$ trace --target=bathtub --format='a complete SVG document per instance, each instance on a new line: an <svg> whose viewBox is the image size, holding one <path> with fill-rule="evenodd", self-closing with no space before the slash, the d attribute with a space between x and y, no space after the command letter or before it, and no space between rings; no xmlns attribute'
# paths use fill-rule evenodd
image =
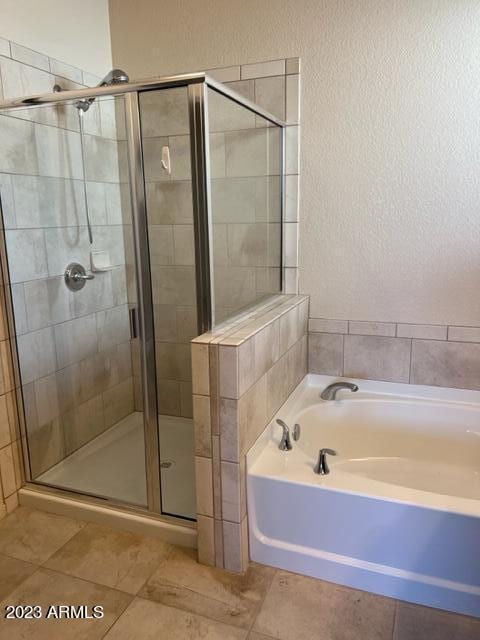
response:
<svg viewBox="0 0 480 640"><path fill-rule="evenodd" d="M337 401L321 401L319 391L338 378L309 374L291 395L247 455L247 484L250 554L254 561L387 596L480 617L480 392L358 380L359 392L340 391ZM282 430L274 421L280 417L291 427L298 422L301 436L290 451L280 451L278 447ZM319 449L329 447L338 453L328 458L330 474L321 477L313 472Z"/></svg>

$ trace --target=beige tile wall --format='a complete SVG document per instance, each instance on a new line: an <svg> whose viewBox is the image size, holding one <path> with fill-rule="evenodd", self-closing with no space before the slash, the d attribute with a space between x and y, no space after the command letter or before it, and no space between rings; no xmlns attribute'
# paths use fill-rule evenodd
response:
<svg viewBox="0 0 480 640"><path fill-rule="evenodd" d="M307 340L308 296L285 295L281 296L229 324L194 340L192 346L197 500L199 561L234 571L245 571L248 561L248 524L247 520L245 458L247 452L288 396L307 372Z"/></svg>
<svg viewBox="0 0 480 640"><path fill-rule="evenodd" d="M462 327L442 325L420 325L400 323L366 322L310 318L309 323L309 371L313 373L396 382L480 390L480 329L476 327Z"/></svg>

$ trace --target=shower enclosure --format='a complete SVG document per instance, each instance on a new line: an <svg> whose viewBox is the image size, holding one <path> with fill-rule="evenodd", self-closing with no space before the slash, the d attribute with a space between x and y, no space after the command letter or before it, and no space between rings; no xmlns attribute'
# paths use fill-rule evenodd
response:
<svg viewBox="0 0 480 640"><path fill-rule="evenodd" d="M0 104L0 199L3 221L2 262L13 351L26 474L29 486L145 511L193 520L196 516L195 499L190 340L234 314L282 290L282 223L284 135L283 123L224 86L201 73L141 82L54 93Z"/></svg>

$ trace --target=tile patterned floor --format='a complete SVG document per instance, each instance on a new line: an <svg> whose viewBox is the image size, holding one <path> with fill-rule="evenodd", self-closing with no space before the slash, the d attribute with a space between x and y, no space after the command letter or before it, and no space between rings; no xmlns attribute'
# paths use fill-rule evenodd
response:
<svg viewBox="0 0 480 640"><path fill-rule="evenodd" d="M134 534L21 507L0 522L0 639L71 640L159 640L273 640L480 640L480 620L407 604L271 568L252 564L247 573L240 576L196 564L194 552ZM6 604L37 604L45 609L51 604L104 605L105 618L85 620L7 620L3 618Z"/></svg>

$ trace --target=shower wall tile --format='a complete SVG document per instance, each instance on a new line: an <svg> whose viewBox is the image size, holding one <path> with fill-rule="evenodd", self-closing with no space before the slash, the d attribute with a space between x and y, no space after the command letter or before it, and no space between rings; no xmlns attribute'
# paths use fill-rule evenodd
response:
<svg viewBox="0 0 480 640"><path fill-rule="evenodd" d="M213 133L216 132L222 132L255 128L255 114L215 91L209 90L208 95L209 123L209 131Z"/></svg>
<svg viewBox="0 0 480 640"><path fill-rule="evenodd" d="M289 175L285 177L285 222L294 222L298 223L299 219L299 203L298 199L299 195L299 180L298 175Z"/></svg>
<svg viewBox="0 0 480 640"><path fill-rule="evenodd" d="M122 96L115 98L105 98L98 101L100 118L100 129L102 137L112 139L114 140L125 139L124 122L125 115L124 117L125 110L123 98Z"/></svg>
<svg viewBox="0 0 480 640"><path fill-rule="evenodd" d="M43 176L77 179L83 179L83 165L80 140L79 135L74 132L43 125L35 124L35 146L38 159L38 173ZM85 137L86 149L89 148L88 141L89 137ZM115 158L105 159L105 160L114 163ZM101 176L100 168L97 163L98 172ZM89 166L87 163L87 171Z"/></svg>
<svg viewBox="0 0 480 640"><path fill-rule="evenodd" d="M47 252L43 230L29 229L23 229L21 230L7 230L5 234L8 253L8 260L9 264L10 278L13 283L48 277Z"/></svg>
<svg viewBox="0 0 480 640"><path fill-rule="evenodd" d="M241 80L229 82L225 83L228 87L235 91L250 101L255 102L255 79L250 79L248 80Z"/></svg>
<svg viewBox="0 0 480 640"><path fill-rule="evenodd" d="M11 51L11 57L27 65L30 65L46 71L50 71L50 65L48 56L13 42L10 43Z"/></svg>
<svg viewBox="0 0 480 640"><path fill-rule="evenodd" d="M104 224L113 225L131 224L131 217L129 197L130 197L130 191L128 185L126 188L119 184L113 183L104 183L106 210L106 220ZM125 194L121 192L125 190Z"/></svg>
<svg viewBox="0 0 480 640"><path fill-rule="evenodd" d="M55 324L67 321L73 317L73 305L74 301L73 294L65 286L63 279L62 277L37 280L26 282L22 285L24 292L24 301L28 331L34 331ZM16 318L18 315L18 305L14 304Z"/></svg>
<svg viewBox="0 0 480 640"><path fill-rule="evenodd" d="M154 266L152 273L152 280L153 298L154 304L191 305L196 305L195 282L195 275L194 268L189 266Z"/></svg>
<svg viewBox="0 0 480 640"><path fill-rule="evenodd" d="M50 58L50 69L53 74L66 78L75 82L79 84L83 83L82 71L79 69L56 59Z"/></svg>
<svg viewBox="0 0 480 640"><path fill-rule="evenodd" d="M193 224L193 209L191 183L190 181L176 181L174 182L149 182L146 186L147 207L149 223L152 225L165 224Z"/></svg>
<svg viewBox="0 0 480 640"><path fill-rule="evenodd" d="M164 415L172 415L179 416L181 407L180 400L180 382L176 380L172 380L157 378L157 393L159 409L159 412Z"/></svg>
<svg viewBox="0 0 480 640"><path fill-rule="evenodd" d="M94 280L89 281L87 285L80 291L73 293L72 299L73 303L73 311L72 316L76 318L126 303L126 297L116 302L113 289L112 272L96 272Z"/></svg>
<svg viewBox="0 0 480 640"><path fill-rule="evenodd" d="M110 309L105 311L101 311L96 314L97 324L98 348L101 352L107 350L119 344L127 342L130 338L130 324L128 308L126 305Z"/></svg>
<svg viewBox="0 0 480 640"><path fill-rule="evenodd" d="M286 109L285 120L290 124L298 124L300 117L300 76L296 73L295 75L286 75Z"/></svg>
<svg viewBox="0 0 480 640"><path fill-rule="evenodd" d="M225 136L223 133L211 133L209 137L210 153L210 158L211 178L214 179L224 177L226 174L226 159Z"/></svg>
<svg viewBox="0 0 480 640"><path fill-rule="evenodd" d="M2 152L0 155L0 172L38 174L38 163L37 150L35 140L35 129L32 123L0 114L0 138L2 141Z"/></svg>
<svg viewBox="0 0 480 640"><path fill-rule="evenodd" d="M88 267L90 255L90 247L87 228L83 227L69 227L47 228L43 231L23 231L18 233L38 233L45 237L45 241L48 265L48 275L52 276L59 276L63 275L68 264L75 261ZM21 280L33 279L25 277ZM36 277L45 277L44 272L42 275ZM11 234L16 233L11 230Z"/></svg>
<svg viewBox="0 0 480 640"><path fill-rule="evenodd" d="M195 247L194 240L193 225L175 225L173 228L173 240L175 255L174 263L180 265L195 266Z"/></svg>
<svg viewBox="0 0 480 640"><path fill-rule="evenodd" d="M193 388L192 383L189 379L189 381L180 381L180 416L191 419L193 418Z"/></svg>
<svg viewBox="0 0 480 640"><path fill-rule="evenodd" d="M218 82L227 83L234 81L240 80L240 66L232 66L221 68L211 69L207 71L208 75Z"/></svg>
<svg viewBox="0 0 480 640"><path fill-rule="evenodd" d="M111 426L119 421L134 411L133 380L129 378L118 385L106 391L103 395L104 411L105 427Z"/></svg>
<svg viewBox="0 0 480 640"><path fill-rule="evenodd" d="M55 342L59 369L75 363L96 353L98 346L98 342L96 326L96 318L94 314L60 324L54 326Z"/></svg>
<svg viewBox="0 0 480 640"><path fill-rule="evenodd" d="M89 217L91 225L107 225L107 206L105 188L107 184L100 182L94 182L88 181L85 186ZM83 216L77 220L77 225L82 224L86 221L86 211L84 211L84 216Z"/></svg>
<svg viewBox="0 0 480 640"><path fill-rule="evenodd" d="M34 176L14 175L12 179L12 185L15 202L16 228L36 228L76 226L85 224L86 216L83 182L56 178ZM89 201L89 205L94 204Z"/></svg>
<svg viewBox="0 0 480 640"><path fill-rule="evenodd" d="M93 238L93 246L89 247L94 251L107 251L109 255L111 267L125 264L124 226L118 225L111 225L109 226L96 226L92 228Z"/></svg>
<svg viewBox="0 0 480 640"><path fill-rule="evenodd" d="M71 411L66 413L62 416L62 420L65 448L65 453L68 455L93 439L103 432L105 428L102 396L96 396L88 402L81 404Z"/></svg>
<svg viewBox="0 0 480 640"><path fill-rule="evenodd" d="M142 135L147 138L160 137L164 137L189 134L189 123L188 100L187 91L185 87L167 89L165 90L152 91L141 94L140 99L140 106L142 130Z"/></svg>
<svg viewBox="0 0 480 640"><path fill-rule="evenodd" d="M8 174L0 174L0 205L2 216L2 223L4 228L15 228L16 224L15 207L12 176Z"/></svg>
<svg viewBox="0 0 480 640"><path fill-rule="evenodd" d="M286 126L285 143L286 148L285 155L285 169L287 175L294 174L296 175L300 173L299 160L299 128L296 126Z"/></svg>
<svg viewBox="0 0 480 640"><path fill-rule="evenodd" d="M190 135L168 137L168 145L170 149L171 161L171 176L172 180L191 180L191 156Z"/></svg>
<svg viewBox="0 0 480 640"><path fill-rule="evenodd" d="M257 179L252 177L246 177L242 178L221 178L212 181L211 189L212 191L212 216L214 224L223 223L251 223L255 222L258 208L257 203Z"/></svg>
<svg viewBox="0 0 480 640"><path fill-rule="evenodd" d="M47 93L51 93L54 82L51 74L33 67L8 58L0 58L0 70L3 87L3 95L5 100L31 95ZM23 112L28 120L28 112Z"/></svg>
<svg viewBox="0 0 480 640"><path fill-rule="evenodd" d="M261 78L255 79L255 103L281 120L285 120L286 86L285 75L277 75L279 76ZM265 121L262 117L257 119L261 126L264 126Z"/></svg>
<svg viewBox="0 0 480 640"><path fill-rule="evenodd" d="M103 138L98 136L86 135L84 138L85 162L85 171L87 180L103 182L119 183L120 179L120 171L119 150L117 141Z"/></svg>
<svg viewBox="0 0 480 640"><path fill-rule="evenodd" d="M18 337L17 341L22 379L23 383L26 384L54 372L57 366L54 335L52 327L32 332Z"/></svg>
<svg viewBox="0 0 480 640"><path fill-rule="evenodd" d="M192 379L190 355L190 345L186 344L181 344L161 342L157 342L156 347L157 369L158 375L162 378L172 379L180 381L187 381Z"/></svg>
<svg viewBox="0 0 480 640"><path fill-rule="evenodd" d="M150 257L150 261L152 265L156 265L165 266L174 264L182 264L174 260L174 229L172 225L149 225L149 235Z"/></svg>
<svg viewBox="0 0 480 640"><path fill-rule="evenodd" d="M225 136L225 149L226 171L227 176L252 176L275 175L279 174L280 146L280 136L278 131L270 128L262 128L239 131L227 132Z"/></svg>
<svg viewBox="0 0 480 640"><path fill-rule="evenodd" d="M275 60L273 61L263 62L244 65L241 68L241 79L258 78L270 76L280 76L285 74L285 60Z"/></svg>

